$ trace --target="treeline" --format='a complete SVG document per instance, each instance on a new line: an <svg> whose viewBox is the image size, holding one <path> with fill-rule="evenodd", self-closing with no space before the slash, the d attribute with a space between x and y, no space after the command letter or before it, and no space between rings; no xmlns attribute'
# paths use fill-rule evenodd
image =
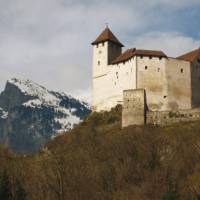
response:
<svg viewBox="0 0 200 200"><path fill-rule="evenodd" d="M42 151L35 155L29 156L16 155L3 148L0 149L0 199L5 200L9 199L24 200L26 199L31 200L200 200L200 126L199 122L174 125L169 127L158 127L148 126L142 127L134 126L121 130L120 121L120 115L121 109L118 107L110 112L100 113L94 113L90 116L82 123L73 129L70 134L65 134L56 138L47 144L47 145Z"/></svg>

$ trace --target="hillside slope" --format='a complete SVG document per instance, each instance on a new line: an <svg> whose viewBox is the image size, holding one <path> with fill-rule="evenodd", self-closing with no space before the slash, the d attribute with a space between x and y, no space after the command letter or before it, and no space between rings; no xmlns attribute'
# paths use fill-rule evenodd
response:
<svg viewBox="0 0 200 200"><path fill-rule="evenodd" d="M72 130L51 140L41 152L33 156L21 157L23 156L10 155L8 151L4 151L0 149L0 177L5 177L0 179L0 196L4 194L16 197L20 195L19 199L28 200L48 199L49 200L63 200L67 199L74 200L174 200L199 200L200 196L200 122L174 124L168 127L148 126L131 126L122 130L120 125L121 117L121 108L118 107L110 112L98 113L93 113L86 119Z"/></svg>
<svg viewBox="0 0 200 200"><path fill-rule="evenodd" d="M110 112L100 113L94 113L78 126L70 132L74 134L60 136L49 142L48 148L52 155L51 159L54 160L56 154L56 159L62 161L63 169L67 174L69 170L71 174L64 178L64 187L69 187L70 194L65 193L66 198L73 199L73 191L79 191L79 199L103 199L122 200L126 199L131 200L187 200L191 199L198 200L200 195L200 123L198 122L175 124L171 126L162 127L156 126L131 126L121 130L120 106Z"/></svg>

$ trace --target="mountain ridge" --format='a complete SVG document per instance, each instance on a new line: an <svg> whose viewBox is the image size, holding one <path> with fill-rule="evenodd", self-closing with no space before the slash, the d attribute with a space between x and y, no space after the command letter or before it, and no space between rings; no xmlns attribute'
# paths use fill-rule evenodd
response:
<svg viewBox="0 0 200 200"><path fill-rule="evenodd" d="M69 130L75 126L73 125L80 123L90 112L90 108L88 104L62 92L57 92L49 90L42 86L28 79L21 79L13 78L7 81L4 91L0 95L0 143L7 143L13 150L23 152L30 151L30 152L39 150L49 139L61 133ZM20 134L22 137L19 141ZM27 145L30 141L29 148ZM23 147L20 146L23 142Z"/></svg>

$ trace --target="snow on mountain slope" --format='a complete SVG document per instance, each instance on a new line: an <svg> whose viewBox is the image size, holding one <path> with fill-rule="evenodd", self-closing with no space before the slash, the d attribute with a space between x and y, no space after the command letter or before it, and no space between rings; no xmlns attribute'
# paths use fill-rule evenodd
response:
<svg viewBox="0 0 200 200"><path fill-rule="evenodd" d="M8 82L16 86L20 89L20 91L26 95L32 96L33 97L37 97L37 99L35 100L31 100L25 103L24 104L24 105L29 106L39 106L43 104L44 105L48 105L55 106L59 104L59 99L55 96L50 93L47 89L42 86L39 85L39 84L32 82L34 81L20 79L14 78L8 81Z"/></svg>
<svg viewBox="0 0 200 200"><path fill-rule="evenodd" d="M5 112L0 106L0 118L5 119L8 117L8 112Z"/></svg>
<svg viewBox="0 0 200 200"><path fill-rule="evenodd" d="M26 79L27 80L21 79L13 78L7 81L9 83L16 86L24 95L27 95L35 98L23 103L23 106L28 107L36 108L40 108L43 106L49 107L47 106L53 107L55 112L63 113L62 117L57 117L55 118L55 122L59 123L61 125L61 129L55 130L57 132L61 132L66 131L72 128L76 124L80 123L81 122L81 118L80 117L75 115L74 112L78 109L72 107L68 108L68 109L63 106L60 105L60 104L64 97L73 100L74 98L69 95L67 95L63 92L55 92L47 90L46 88L30 80ZM86 103L82 101L76 100L77 101L82 105L81 109L85 108L90 109L89 105ZM7 114L5 111L3 117L1 118L5 118Z"/></svg>
<svg viewBox="0 0 200 200"><path fill-rule="evenodd" d="M30 80L25 80L21 79L13 78L14 79L8 80L4 91L0 95L0 132L4 136L12 137L10 138L13 148L18 150L16 151L25 151L29 149L28 151L35 151L49 139L53 137L74 127L74 125L80 123L91 111L90 107L88 104L62 92L51 91L40 85ZM27 144L32 144L28 146Z"/></svg>

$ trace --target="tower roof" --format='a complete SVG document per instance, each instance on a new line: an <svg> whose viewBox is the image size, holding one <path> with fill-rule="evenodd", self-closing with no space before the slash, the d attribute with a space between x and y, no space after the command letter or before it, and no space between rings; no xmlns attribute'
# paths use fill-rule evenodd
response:
<svg viewBox="0 0 200 200"><path fill-rule="evenodd" d="M92 45L107 41L110 41L122 47L124 46L117 38L107 26L104 30L97 38L93 43L92 41Z"/></svg>
<svg viewBox="0 0 200 200"><path fill-rule="evenodd" d="M200 53L200 48L196 49L192 51L182 55L176 58L179 59L192 62L195 61L195 60Z"/></svg>

